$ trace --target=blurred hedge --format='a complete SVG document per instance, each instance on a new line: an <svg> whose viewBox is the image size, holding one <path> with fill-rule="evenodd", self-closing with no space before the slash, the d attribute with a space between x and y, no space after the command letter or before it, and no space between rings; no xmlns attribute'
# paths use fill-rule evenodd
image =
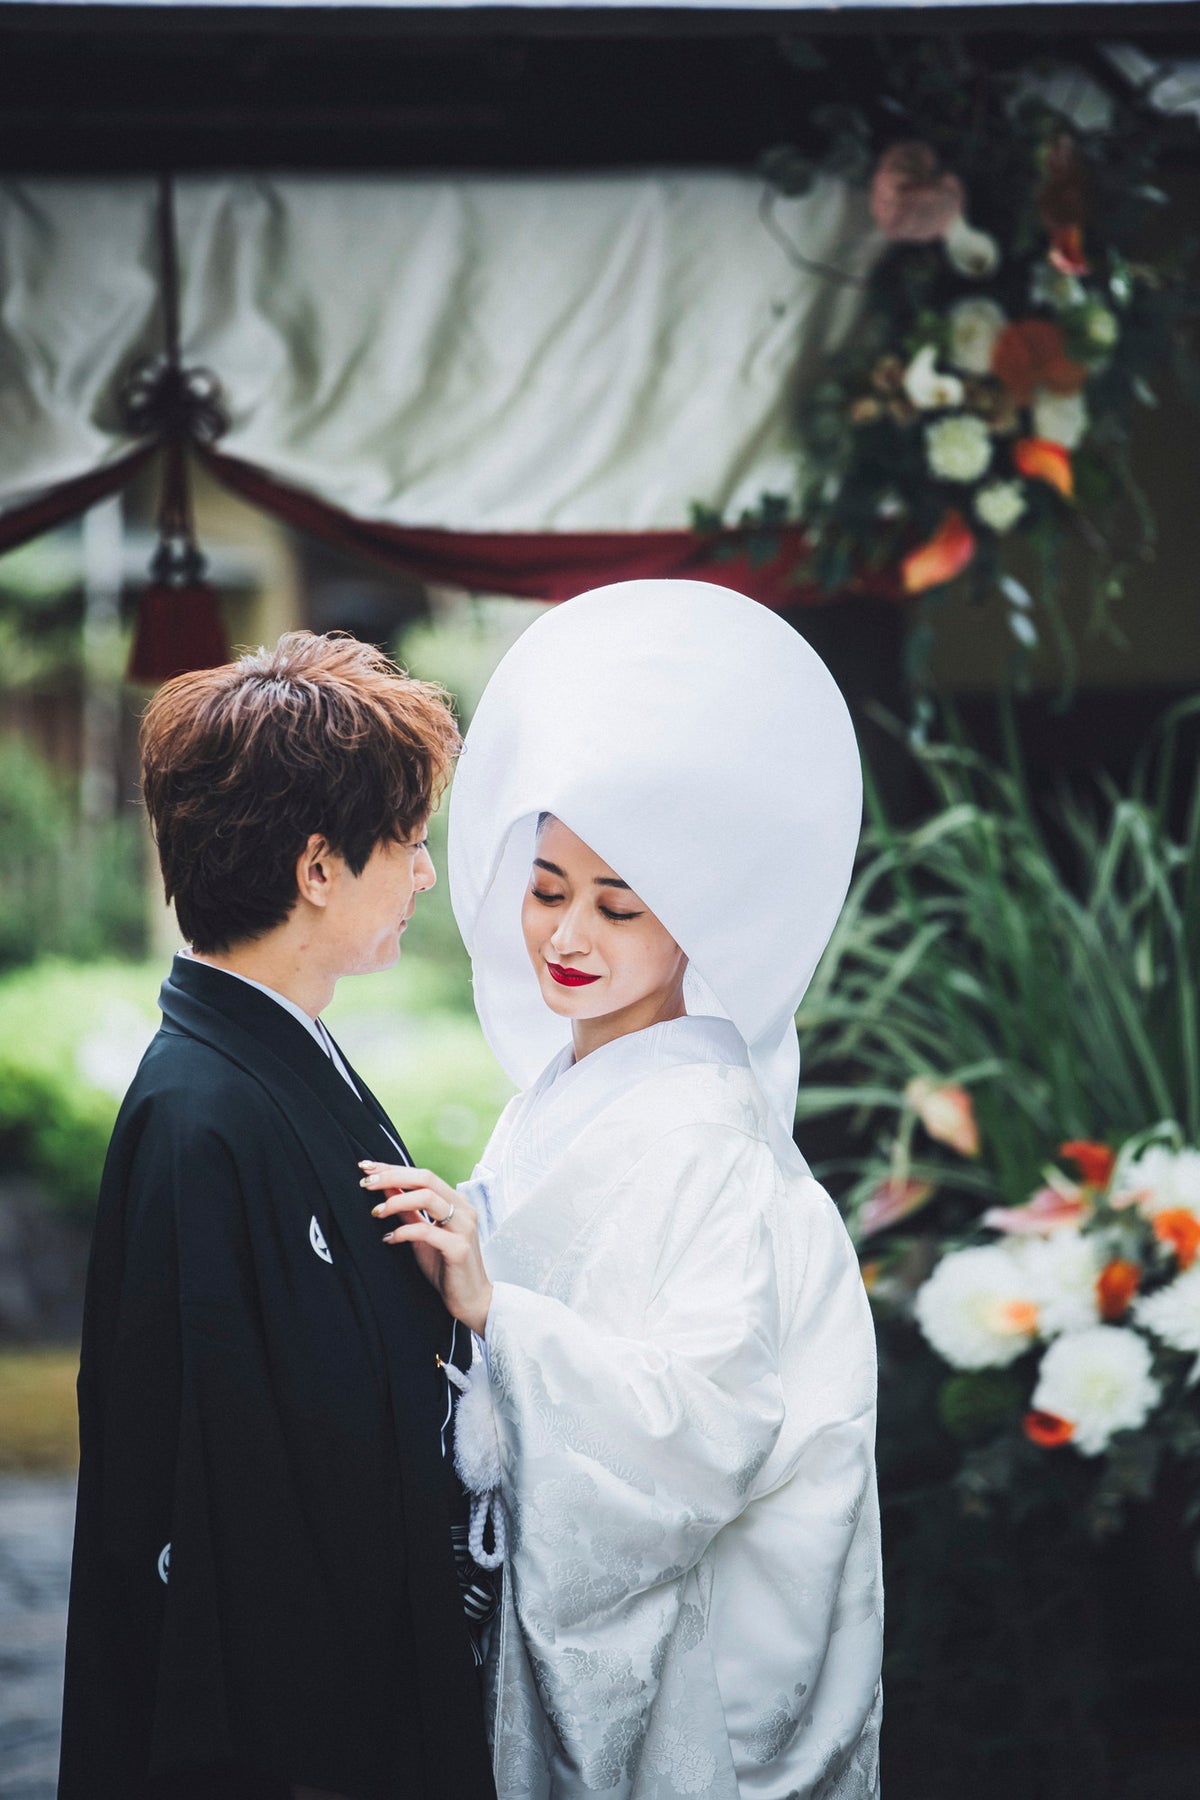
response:
<svg viewBox="0 0 1200 1800"><path fill-rule="evenodd" d="M85 825L80 819L74 785L20 740L0 741L0 970L23 965L50 954L82 959L116 955L143 955L146 943L145 856L144 825L133 807L111 819Z"/></svg>
<svg viewBox="0 0 1200 1800"><path fill-rule="evenodd" d="M159 1022L156 995L168 967L163 964L82 963L50 959L0 978L0 1173L21 1172L39 1180L53 1204L84 1214L94 1202L108 1140L121 1099ZM392 1114L416 1160L457 1181L469 1172L510 1090L470 1014L445 1009L446 987L459 985L444 970L412 958L410 966L344 983L326 1017L347 1054Z"/></svg>

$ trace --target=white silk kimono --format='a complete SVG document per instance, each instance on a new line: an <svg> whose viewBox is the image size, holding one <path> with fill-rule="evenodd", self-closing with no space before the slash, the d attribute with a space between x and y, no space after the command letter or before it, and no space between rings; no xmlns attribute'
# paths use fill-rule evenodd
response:
<svg viewBox="0 0 1200 1800"><path fill-rule="evenodd" d="M834 1204L808 1172L783 1169L769 1142L767 1108L736 1030L719 1019L687 1017L620 1039L572 1065L568 1050L503 1114L469 1189L484 1216L486 1262L496 1288L485 1335L510 1548L502 1611L489 1662L499 1800L866 1800L877 1792L882 1606L878 1514L873 1465L876 1376L872 1325L854 1254Z"/></svg>

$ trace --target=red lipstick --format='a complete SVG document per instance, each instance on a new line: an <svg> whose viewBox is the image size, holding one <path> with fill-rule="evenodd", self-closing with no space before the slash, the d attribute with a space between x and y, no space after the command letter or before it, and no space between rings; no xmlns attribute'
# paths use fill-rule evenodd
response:
<svg viewBox="0 0 1200 1800"><path fill-rule="evenodd" d="M548 963L547 967L553 979L560 985L575 987L588 985L599 979L598 975L588 974L552 963Z"/></svg>

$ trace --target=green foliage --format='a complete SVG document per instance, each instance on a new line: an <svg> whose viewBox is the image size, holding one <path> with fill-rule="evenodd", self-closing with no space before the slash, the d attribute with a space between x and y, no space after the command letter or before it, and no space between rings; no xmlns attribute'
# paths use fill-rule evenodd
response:
<svg viewBox="0 0 1200 1800"><path fill-rule="evenodd" d="M0 1170L25 1172L40 1180L53 1203L84 1213L94 1202L107 1144L123 1090L155 1028L158 971L114 965L78 965L60 961L48 961L0 979Z"/></svg>
<svg viewBox="0 0 1200 1800"><path fill-rule="evenodd" d="M1018 1418L1023 1406L1024 1395L1020 1383L1005 1370L991 1369L959 1373L951 1376L943 1383L937 1398L937 1412L940 1421L951 1436L968 1443L985 1439Z"/></svg>
<svg viewBox="0 0 1200 1800"><path fill-rule="evenodd" d="M852 1176L852 1212L888 1173L891 1141L909 1079L923 1075L970 1089L985 1148L982 1167L929 1145L910 1173L938 1184L942 1230L963 1227L989 1202L1027 1200L1056 1145L1070 1138L1119 1142L1163 1120L1177 1119L1188 1142L1200 1142L1200 777L1193 775L1180 826L1167 814L1178 717L1124 795L1107 783L1089 797L1062 795L1053 809L1054 836L1032 805L1018 763L997 767L961 745L917 750L936 808L923 824L900 832L874 807L860 868L837 930L799 1015L808 1074L801 1090L800 1117L848 1110L859 1152L838 1169Z"/></svg>
<svg viewBox="0 0 1200 1800"><path fill-rule="evenodd" d="M513 642L546 608L539 602L462 598L430 620L410 627L396 645L396 659L415 676L442 683L452 691L460 728L465 730L493 669ZM405 976L420 982L424 1004L473 1015L469 961L454 921L446 875L448 808L444 802L429 824L430 850L439 878L434 889L422 897L406 937Z"/></svg>
<svg viewBox="0 0 1200 1800"><path fill-rule="evenodd" d="M159 964L79 964L50 960L0 979L0 1171L26 1172L40 1181L52 1203L82 1214L94 1204L108 1140L121 1098L160 1020L155 999L167 967ZM410 966L344 983L326 1016L347 1053L396 1120L415 1159L457 1182L469 1173L510 1090L492 1058L473 1019L438 1007L445 983L439 971L414 959Z"/></svg>
<svg viewBox="0 0 1200 1800"><path fill-rule="evenodd" d="M144 847L142 821L132 813L84 828L68 784L40 756L16 740L0 743L0 971L49 955L85 958L110 954L138 954L145 942Z"/></svg>

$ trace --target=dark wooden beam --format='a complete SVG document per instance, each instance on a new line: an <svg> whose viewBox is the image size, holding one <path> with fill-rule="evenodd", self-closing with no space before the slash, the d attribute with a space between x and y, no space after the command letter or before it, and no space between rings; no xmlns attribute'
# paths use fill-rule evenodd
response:
<svg viewBox="0 0 1200 1800"><path fill-rule="evenodd" d="M986 31L989 60L1015 62L1038 50L1068 58L1089 54L1104 36L1133 34L1158 57L1200 53L1200 4L856 10L478 9L10 5L0 2L0 171L14 173L137 173L160 169L528 170L636 167L646 165L752 167L763 149L795 133L797 118L823 98L821 78L799 76L777 52L787 33L820 34L825 52L851 73L866 33Z"/></svg>

